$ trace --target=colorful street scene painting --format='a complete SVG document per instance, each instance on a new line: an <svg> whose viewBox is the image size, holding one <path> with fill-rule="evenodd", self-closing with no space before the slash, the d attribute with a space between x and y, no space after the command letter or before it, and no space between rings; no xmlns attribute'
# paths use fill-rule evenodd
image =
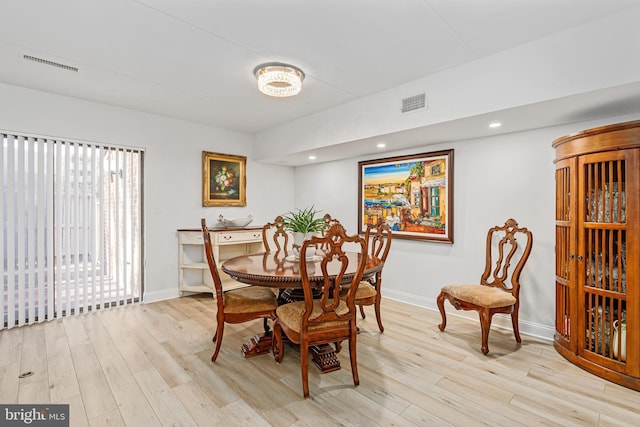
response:
<svg viewBox="0 0 640 427"><path fill-rule="evenodd" d="M394 237L452 242L452 217L451 212L452 186L451 182L453 150L360 162L360 189L359 224L361 233L370 224L386 223L394 231Z"/></svg>

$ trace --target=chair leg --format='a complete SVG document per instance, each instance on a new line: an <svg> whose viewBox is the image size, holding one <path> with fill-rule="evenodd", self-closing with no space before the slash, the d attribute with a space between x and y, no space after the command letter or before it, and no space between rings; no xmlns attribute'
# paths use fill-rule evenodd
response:
<svg viewBox="0 0 640 427"><path fill-rule="evenodd" d="M516 305L513 310L511 314L512 323L514 332L514 335L517 343L521 343L521 339L519 331L518 312L519 307Z"/></svg>
<svg viewBox="0 0 640 427"><path fill-rule="evenodd" d="M220 326L221 324L223 329L224 325L224 317L223 313L219 312L216 315L216 319L217 323L216 332L213 336L211 341L215 343L218 338L218 329L220 329Z"/></svg>
<svg viewBox="0 0 640 427"><path fill-rule="evenodd" d="M483 309L479 311L480 322L481 324L482 340L481 349L483 354L487 355L489 351L488 344L488 339L491 323L492 318L492 314L490 313L490 309Z"/></svg>
<svg viewBox="0 0 640 427"><path fill-rule="evenodd" d="M438 327L440 331L444 331L446 326L446 313L444 308L444 304L445 296L444 292L441 292L437 298L437 305L441 315L442 321L438 326Z"/></svg>
<svg viewBox="0 0 640 427"><path fill-rule="evenodd" d="M265 334L268 334L270 329L268 322L269 318L265 317L263 320L263 326Z"/></svg>
<svg viewBox="0 0 640 427"><path fill-rule="evenodd" d="M356 333L354 332L350 335L349 344L350 359L353 379L355 387L359 385L359 378L357 365L356 342Z"/></svg>
<svg viewBox="0 0 640 427"><path fill-rule="evenodd" d="M284 349L282 339L282 331L279 324L276 319L273 324L272 347L272 351L276 362L279 363L283 360L284 354Z"/></svg>
<svg viewBox="0 0 640 427"><path fill-rule="evenodd" d="M302 382L303 390L303 395L305 398L309 397L309 390L308 371L309 359L308 357L309 353L308 342L301 342L300 347L301 369Z"/></svg>
<svg viewBox="0 0 640 427"><path fill-rule="evenodd" d="M361 305L359 306L360 312L362 319L365 319L366 317L364 310L363 305Z"/></svg>
<svg viewBox="0 0 640 427"><path fill-rule="evenodd" d="M211 358L211 361L214 362L216 361L221 345L223 335L224 327L224 321L222 321L218 320L217 328L216 329L216 333L213 340L216 343L214 352Z"/></svg>
<svg viewBox="0 0 640 427"><path fill-rule="evenodd" d="M378 295L374 304L376 318L380 332L382 333L384 332L384 328L382 324L381 317L381 312L380 308L381 304L381 298L379 294Z"/></svg>

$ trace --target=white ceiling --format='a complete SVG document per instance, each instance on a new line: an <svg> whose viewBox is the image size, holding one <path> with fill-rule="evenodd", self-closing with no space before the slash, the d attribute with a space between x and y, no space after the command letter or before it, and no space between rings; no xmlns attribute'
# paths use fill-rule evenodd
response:
<svg viewBox="0 0 640 427"><path fill-rule="evenodd" d="M639 0L327 0L319 1L279 0L0 0L0 82L176 117L249 133L253 133L424 77L430 74L639 5ZM269 98L258 92L252 71L258 64L273 61L288 62L302 68L306 74L303 90L297 97L286 99ZM78 73L24 60L24 54L77 67Z"/></svg>

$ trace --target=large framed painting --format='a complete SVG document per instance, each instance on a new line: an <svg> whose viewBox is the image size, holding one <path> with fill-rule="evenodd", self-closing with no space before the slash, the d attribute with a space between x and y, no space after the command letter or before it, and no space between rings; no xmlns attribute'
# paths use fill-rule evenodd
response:
<svg viewBox="0 0 640 427"><path fill-rule="evenodd" d="M413 155L393 157L359 162L359 203L358 212L359 232L364 234L367 224L387 223L393 231L394 238L427 240L453 243L453 149Z"/></svg>
<svg viewBox="0 0 640 427"><path fill-rule="evenodd" d="M203 151L202 156L202 165L203 193L202 202L203 206L246 206L246 157L241 156L217 153Z"/></svg>

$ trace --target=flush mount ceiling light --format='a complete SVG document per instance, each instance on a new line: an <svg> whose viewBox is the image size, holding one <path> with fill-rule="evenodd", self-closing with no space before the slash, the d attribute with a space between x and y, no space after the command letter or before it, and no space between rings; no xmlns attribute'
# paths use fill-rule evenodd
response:
<svg viewBox="0 0 640 427"><path fill-rule="evenodd" d="M258 81L258 87L261 92L269 96L278 97L288 97L296 95L300 92L305 75L301 69L292 65L276 62L272 62L259 65L254 70L254 74Z"/></svg>

